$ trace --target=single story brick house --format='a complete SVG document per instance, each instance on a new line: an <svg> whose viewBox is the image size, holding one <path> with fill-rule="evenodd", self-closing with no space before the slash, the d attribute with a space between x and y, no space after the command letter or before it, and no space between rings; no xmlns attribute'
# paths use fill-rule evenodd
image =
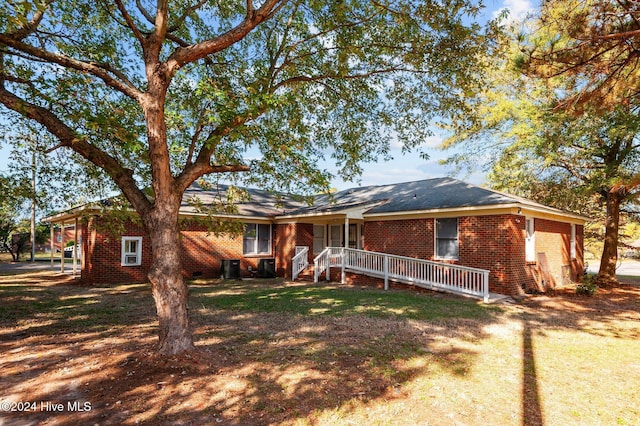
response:
<svg viewBox="0 0 640 426"><path fill-rule="evenodd" d="M219 216L244 223L244 235L216 235L195 219L201 216L190 202L195 196L204 206L226 193L229 187L221 185L215 190L206 190L195 184L185 192L181 214L185 222L181 234L181 248L183 255L183 274L187 277L221 277L223 265L232 266L241 278L272 273L280 277L292 277L292 260L298 247L308 247L309 262L327 247L346 247L489 270L489 288L491 292L515 296L526 291L541 291L561 285L569 279L579 280L583 272L583 241L585 217L450 178L437 178L425 180L387 185L359 187L317 197L311 206L295 200L255 189L247 189L249 200L237 202L237 213ZM150 244L141 226L129 221L119 235L105 231L103 216L88 204L47 218L49 222L60 224L75 222L82 237L81 281L88 283L144 282L150 263Z"/></svg>

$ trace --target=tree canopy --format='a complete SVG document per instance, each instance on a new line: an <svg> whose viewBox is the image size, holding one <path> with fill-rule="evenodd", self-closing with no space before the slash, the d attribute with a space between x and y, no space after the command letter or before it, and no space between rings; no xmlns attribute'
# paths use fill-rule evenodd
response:
<svg viewBox="0 0 640 426"><path fill-rule="evenodd" d="M152 173L145 110L151 96L160 97L167 139L166 152L171 170L183 188L204 172L248 169L264 173L279 186L304 192L326 186L329 177L315 159L332 155L346 178L358 174L361 163L387 153L390 140L397 138L411 148L423 141L433 115L455 108L455 93L472 78L474 55L484 46L478 25L465 26L464 19L477 13L479 7L459 1L440 4L403 1L380 2L287 2L274 0L262 3L159 2L157 8L150 2L13 2L2 14L2 103L42 122L66 146L107 170L125 188L147 184ZM156 87L149 77L152 67L158 78L167 84L166 90Z"/></svg>
<svg viewBox="0 0 640 426"><path fill-rule="evenodd" d="M570 95L565 97L564 105L575 108L586 103L606 109L614 107L620 103L637 102L640 92L638 43L640 42L640 5L633 1L564 0L549 0L543 2L540 13L527 35L521 39L522 68L527 74L539 77L548 78L561 75L572 80L574 87Z"/></svg>

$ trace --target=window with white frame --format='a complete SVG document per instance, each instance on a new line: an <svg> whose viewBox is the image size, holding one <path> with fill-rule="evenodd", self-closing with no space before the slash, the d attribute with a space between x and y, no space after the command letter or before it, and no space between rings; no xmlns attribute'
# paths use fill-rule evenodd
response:
<svg viewBox="0 0 640 426"><path fill-rule="evenodd" d="M135 237L126 236L122 237L121 260L121 266L137 266L141 265L142 255L142 237Z"/></svg>
<svg viewBox="0 0 640 426"><path fill-rule="evenodd" d="M526 262L532 262L536 261L535 244L535 223L533 218L525 218L525 240L526 238L525 247Z"/></svg>
<svg viewBox="0 0 640 426"><path fill-rule="evenodd" d="M246 223L243 238L243 254L248 255L252 255L271 254L271 224L266 224Z"/></svg>
<svg viewBox="0 0 640 426"><path fill-rule="evenodd" d="M437 259L457 260L459 252L458 229L458 218L444 218L435 220L435 255Z"/></svg>
<svg viewBox="0 0 640 426"><path fill-rule="evenodd" d="M571 259L576 259L576 226L575 224L571 224L571 232L570 251L570 255Z"/></svg>

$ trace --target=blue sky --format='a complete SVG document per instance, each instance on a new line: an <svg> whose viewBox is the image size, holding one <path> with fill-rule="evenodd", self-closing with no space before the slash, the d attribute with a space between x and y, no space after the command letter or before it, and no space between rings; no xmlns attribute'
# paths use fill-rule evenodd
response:
<svg viewBox="0 0 640 426"><path fill-rule="evenodd" d="M347 182L335 180L332 185L340 190L355 186L380 185L426 179L452 175L454 171L452 167L440 165L440 161L449 157L454 152L437 149L442 141L441 135L437 135L424 142L425 151L431 156L428 160L424 160L416 153L402 154L400 145L394 146L391 154L394 160L364 165L364 170L359 183ZM491 19L495 17L505 8L509 9L509 19L521 19L536 6L532 0L485 0L485 19ZM470 173L465 172L453 176L480 186L484 183L485 175L481 170L477 170Z"/></svg>
<svg viewBox="0 0 640 426"><path fill-rule="evenodd" d="M443 139L437 135L424 142L423 148L431 157L427 160L422 159L417 152L402 154L400 143L392 146L391 155L393 159L389 161L383 161L364 165L362 175L357 182L346 182L336 178L331 185L339 190L359 185L365 186L370 185L379 185L440 177L452 174L452 168L440 165L439 161L448 157L451 153L437 148ZM485 0L485 19L490 19L497 15L499 11L505 8L509 9L511 18L522 17L535 6L531 0ZM457 177L475 184L483 184L485 175L480 171L474 171L473 173L461 175ZM4 145L3 141L0 141L0 171L6 171L9 151Z"/></svg>

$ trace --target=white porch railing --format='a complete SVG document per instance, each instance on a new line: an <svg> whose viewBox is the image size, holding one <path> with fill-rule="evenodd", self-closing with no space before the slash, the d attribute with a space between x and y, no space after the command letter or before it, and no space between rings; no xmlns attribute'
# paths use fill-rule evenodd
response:
<svg viewBox="0 0 640 426"><path fill-rule="evenodd" d="M331 264L330 256L332 251L332 247L326 247L320 254L314 258L314 283L318 283L320 275L325 272L326 281L330 281L330 262Z"/></svg>
<svg viewBox="0 0 640 426"><path fill-rule="evenodd" d="M342 267L342 282L344 283L346 270L384 279L384 288L388 290L388 281L392 280L434 290L444 291L483 298L486 303L489 297L489 271L480 269L382 253L346 248L329 247L313 260L316 268L314 282L318 282L319 275L326 270L328 280L330 265Z"/></svg>
<svg viewBox="0 0 640 426"><path fill-rule="evenodd" d="M305 246L295 246L295 255L292 260L292 279L295 280L303 270L307 268L309 264L308 259L308 255L309 247Z"/></svg>

